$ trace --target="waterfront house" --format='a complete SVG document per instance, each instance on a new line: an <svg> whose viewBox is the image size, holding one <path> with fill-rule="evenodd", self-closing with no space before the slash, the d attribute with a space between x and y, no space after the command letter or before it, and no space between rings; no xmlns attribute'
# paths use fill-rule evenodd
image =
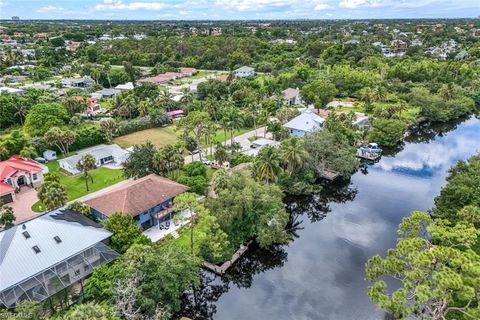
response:
<svg viewBox="0 0 480 320"><path fill-rule="evenodd" d="M41 302L76 283L80 282L92 272L94 268L102 264L107 263L118 257L117 253L107 246L106 241L112 234L82 214L66 209L59 209L42 215L37 215L32 219L0 232L0 306L11 307L23 301Z"/></svg>
<svg viewBox="0 0 480 320"><path fill-rule="evenodd" d="M144 230L170 219L175 210L173 202L174 198L188 190L188 187L163 177L152 174L136 180L129 180L118 184L118 186L101 193L95 197L83 202L91 208L93 214L98 220L103 220L117 212L119 212L130 215L134 218L138 225L144 229Z"/></svg>
<svg viewBox="0 0 480 320"><path fill-rule="evenodd" d="M290 135L293 136L297 136L301 137L306 135L314 131L319 130L323 127L323 124L325 120L321 117L317 115L310 109L305 110L299 115L283 125L283 127L287 128Z"/></svg>
<svg viewBox="0 0 480 320"><path fill-rule="evenodd" d="M15 155L7 160L0 162L0 202L6 204L15 201L15 190L23 187L32 188L44 182L43 175L48 173L48 168L45 166L33 160L25 159Z"/></svg>
<svg viewBox="0 0 480 320"><path fill-rule="evenodd" d="M128 159L129 152L123 149L114 143L110 145L100 145L84 149L77 151L75 155L62 159L58 161L60 168L64 170L73 175L79 174L81 172L77 170L76 166L78 162L84 155L89 154L95 158L96 162L96 166L99 167L107 164L119 167Z"/></svg>

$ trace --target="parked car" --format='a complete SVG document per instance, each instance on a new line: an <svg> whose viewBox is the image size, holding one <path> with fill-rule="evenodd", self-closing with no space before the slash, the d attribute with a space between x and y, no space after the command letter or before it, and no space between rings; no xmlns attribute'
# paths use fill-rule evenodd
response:
<svg viewBox="0 0 480 320"><path fill-rule="evenodd" d="M202 159L201 162L206 165L210 165L211 163L211 161L207 159Z"/></svg>

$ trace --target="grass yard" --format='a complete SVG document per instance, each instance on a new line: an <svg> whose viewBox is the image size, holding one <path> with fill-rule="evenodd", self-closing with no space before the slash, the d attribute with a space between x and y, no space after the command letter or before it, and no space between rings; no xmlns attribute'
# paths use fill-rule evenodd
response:
<svg viewBox="0 0 480 320"><path fill-rule="evenodd" d="M173 143L177 142L177 138L181 132L176 132L173 127L166 127L164 128L156 128L148 129L136 132L126 135L118 137L114 139L114 143L118 144L123 148L129 147L135 144L142 144L150 140L156 147L160 147L164 145Z"/></svg>
<svg viewBox="0 0 480 320"><path fill-rule="evenodd" d="M194 227L193 236L194 248L194 252L198 254L198 245L199 241L196 241L205 234L208 226L205 220L200 219L198 223ZM188 250L190 250L190 225L187 225L178 232L180 236L176 239L171 240Z"/></svg>
<svg viewBox="0 0 480 320"><path fill-rule="evenodd" d="M61 172L57 161L50 161L47 165L49 168L49 172L54 172L59 174L60 178L60 183L65 186L66 192L67 190L68 201L70 201L112 185L126 179L123 175L123 170L105 168L101 167L91 171L90 173L93 178L93 184L89 180L89 191L87 192L83 175L72 176ZM41 212L45 211L44 205L39 201L32 206L32 210L36 212Z"/></svg>
<svg viewBox="0 0 480 320"><path fill-rule="evenodd" d="M218 129L214 138L215 141L220 143L224 142L225 138L224 130L220 129L219 130ZM234 135L234 136L238 136L245 133L253 130L253 128L242 128L235 130ZM230 131L228 131L227 134L227 141L229 141L231 136Z"/></svg>

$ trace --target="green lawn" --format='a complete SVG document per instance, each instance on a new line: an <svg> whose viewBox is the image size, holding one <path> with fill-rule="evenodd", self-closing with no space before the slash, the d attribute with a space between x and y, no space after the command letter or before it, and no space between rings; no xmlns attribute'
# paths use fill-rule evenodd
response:
<svg viewBox="0 0 480 320"><path fill-rule="evenodd" d="M165 145L174 143L178 141L178 137L181 135L182 131L180 130L175 130L175 126L168 126L170 127L148 129L136 132L126 135L118 137L114 139L114 143L119 144L122 148L126 148L136 144L142 144L150 140L156 147L160 147ZM218 129L214 138L214 141L220 143L224 142L225 137L223 129ZM250 131L254 129L251 128L241 128L234 131L234 137ZM230 132L227 132L227 141L231 140L230 139ZM202 138L202 144L206 143ZM206 144L202 146L207 147Z"/></svg>
<svg viewBox="0 0 480 320"><path fill-rule="evenodd" d="M123 148L129 147L135 144L142 144L150 140L156 147L160 147L167 144L175 143L180 132L174 130L174 127L165 127L163 128L156 128L148 129L136 132L126 135L118 137L114 139L114 143L118 144Z"/></svg>
<svg viewBox="0 0 480 320"><path fill-rule="evenodd" d="M180 236L176 239L172 239L172 241L174 241L181 246L182 246L187 249L190 250L190 234L191 236L190 229L190 225L187 225L182 229L178 232ZM205 233L208 226L205 220L200 219L200 220L194 227L194 236L193 240L194 244L194 252L198 253L198 242L195 242L196 236L198 240L198 236Z"/></svg>
<svg viewBox="0 0 480 320"><path fill-rule="evenodd" d="M84 181L83 175L71 176L59 171L58 161L50 161L47 165L49 169L49 172L54 172L59 174L60 178L60 183L65 186L67 192L68 200L69 201L73 200L85 195L102 189L124 180L123 170L105 168L101 167L91 171L90 173L93 178L93 184L89 180L89 191L86 190L85 179ZM46 210L42 203L38 202L32 206L32 210L36 212L42 212Z"/></svg>

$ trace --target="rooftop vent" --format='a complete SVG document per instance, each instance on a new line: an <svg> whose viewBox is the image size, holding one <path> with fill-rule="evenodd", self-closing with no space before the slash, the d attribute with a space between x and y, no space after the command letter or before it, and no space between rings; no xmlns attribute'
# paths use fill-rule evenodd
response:
<svg viewBox="0 0 480 320"><path fill-rule="evenodd" d="M31 237L28 231L25 231L23 232L22 233L26 240L27 239L31 238Z"/></svg>
<svg viewBox="0 0 480 320"><path fill-rule="evenodd" d="M57 244L61 243L62 241L59 236L55 236L54 239L55 240Z"/></svg>
<svg viewBox="0 0 480 320"><path fill-rule="evenodd" d="M35 246L32 247L32 248L36 254L40 253L41 251L39 247L35 245Z"/></svg>

